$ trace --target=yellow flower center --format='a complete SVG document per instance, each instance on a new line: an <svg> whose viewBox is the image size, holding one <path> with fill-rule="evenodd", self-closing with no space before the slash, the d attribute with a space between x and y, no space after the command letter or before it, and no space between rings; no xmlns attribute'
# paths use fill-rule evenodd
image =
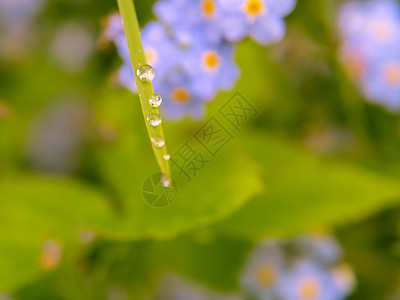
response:
<svg viewBox="0 0 400 300"><path fill-rule="evenodd" d="M209 72L215 72L219 69L220 65L220 58L217 52L213 51L208 51L204 53L202 59L204 69Z"/></svg>
<svg viewBox="0 0 400 300"><path fill-rule="evenodd" d="M216 8L214 0L203 0L202 3L202 7L201 7L203 14L206 18L210 18L214 17Z"/></svg>
<svg viewBox="0 0 400 300"><path fill-rule="evenodd" d="M145 51L145 55L147 63L148 64L154 67L158 61L158 55L157 51L152 48L146 48Z"/></svg>
<svg viewBox="0 0 400 300"><path fill-rule="evenodd" d="M301 281L301 282L298 288L298 292L300 297L300 299L307 300L313 300L318 299L319 296L321 291L320 283L316 279L312 278L306 278Z"/></svg>
<svg viewBox="0 0 400 300"><path fill-rule="evenodd" d="M176 103L180 104L184 104L190 102L190 94L188 90L186 88L182 87L177 87L172 91L171 96L172 100Z"/></svg>
<svg viewBox="0 0 400 300"><path fill-rule="evenodd" d="M263 0L247 0L247 2L245 4L244 10L246 14L247 15L252 18L257 17L265 13L266 13L267 10L264 4Z"/></svg>
<svg viewBox="0 0 400 300"><path fill-rule="evenodd" d="M400 63L398 64L391 64L387 65L384 69L384 76L385 80L389 85L394 86L400 86Z"/></svg>
<svg viewBox="0 0 400 300"><path fill-rule="evenodd" d="M275 283L277 276L276 272L273 267L266 265L265 266L261 266L257 271L255 275L256 277L257 282L261 285L265 287L271 287Z"/></svg>

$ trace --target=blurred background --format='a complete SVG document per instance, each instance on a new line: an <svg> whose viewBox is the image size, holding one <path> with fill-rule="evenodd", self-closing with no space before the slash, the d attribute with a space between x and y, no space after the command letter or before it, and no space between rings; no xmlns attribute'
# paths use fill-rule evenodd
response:
<svg viewBox="0 0 400 300"><path fill-rule="evenodd" d="M126 64L116 1L72 0L0 0L0 300L22 299L191 300L213 299L238 300L250 299L281 300L400 299L400 120L397 112L400 107L400 31L400 3L394 0L380 0L351 2L332 0L300 0L280 16L287 26L286 32L268 42L262 34L253 33L253 38L233 39L230 24L224 37L235 50L227 55L235 66L210 79L221 83L212 94L193 99L184 92L203 93L211 83L203 80L207 75L174 80L183 86L173 94L165 82L154 82L155 90L164 97L163 125L176 188L172 203L152 205L142 192L150 190L145 180L159 171L151 147L130 72L125 77L122 68ZM163 17L154 7L157 1L134 1L141 27ZM224 134L217 143L201 140L202 133L213 121L214 130ZM175 164L189 145L196 155L185 170ZM158 50L164 53L163 61L173 60L165 43ZM151 31L143 36L145 46L157 39ZM222 83L225 74L232 75L229 84ZM179 1L158 1L173 7ZM202 84L200 88L188 85L193 81ZM196 71L194 58L188 68ZM216 64L216 60L208 60L209 68ZM280 1L264 0L272 6ZM195 8L197 1L186 1ZM191 29L192 38L200 33Z"/></svg>

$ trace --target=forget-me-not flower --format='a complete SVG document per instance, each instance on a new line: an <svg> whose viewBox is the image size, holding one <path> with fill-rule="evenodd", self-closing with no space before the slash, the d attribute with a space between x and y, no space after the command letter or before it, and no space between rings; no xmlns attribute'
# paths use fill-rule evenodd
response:
<svg viewBox="0 0 400 300"><path fill-rule="evenodd" d="M167 117L178 119L187 113L197 118L203 116L205 102L213 99L219 91L225 91L233 88L239 77L240 72L234 61L234 51L235 47L232 43L240 40L247 36L251 36L261 44L267 44L278 41L285 35L285 25L283 18L293 10L297 0L161 0L154 4L154 11L160 21L147 24L142 32L142 41L148 64L154 68L156 74L153 84L156 92L160 94L164 100L162 110ZM119 78L122 85L135 92L134 75L131 69L128 49L121 20L118 15L113 15L109 18L107 28L104 34L105 38L114 42L124 63L119 72Z"/></svg>
<svg viewBox="0 0 400 300"><path fill-rule="evenodd" d="M146 25L142 31L142 43L146 58L148 64L152 66L156 72L156 76L153 83L156 87L159 83L166 75L166 73L172 73L177 66L182 56L181 50L168 35L164 27L158 22L151 22ZM119 15L112 15L109 19L107 28L103 34L106 39L111 40L115 43L118 52L124 63L119 72L119 78L122 85L133 91L136 91L133 72L130 61L129 52L122 25Z"/></svg>
<svg viewBox="0 0 400 300"><path fill-rule="evenodd" d="M156 92L161 95L163 99L163 103L160 109L163 114L170 119L178 120L182 118L186 115L189 115L195 119L199 119L203 117L205 113L205 100L203 92L199 92L199 83L195 81L182 71L178 70L163 78L155 79L153 83ZM134 92L136 92L136 86L134 80L134 75L130 64L124 64L119 71L119 79L122 85Z"/></svg>
<svg viewBox="0 0 400 300"><path fill-rule="evenodd" d="M182 57L182 53L181 50L168 35L164 27L158 22L151 22L146 25L142 31L142 42L147 62L150 65L154 68L156 75L153 84L156 89L161 86L162 83L167 75L174 73ZM136 92L135 78L133 72L130 61L129 52L120 17L116 18L112 16L104 36L109 39L113 40L117 48L118 52L124 63L119 72L119 80L122 85L132 91Z"/></svg>
<svg viewBox="0 0 400 300"><path fill-rule="evenodd" d="M123 65L120 68L118 72L118 76L119 82L122 86L131 91L135 93L137 92L137 88L135 83L135 79L132 67L130 61L125 61Z"/></svg>
<svg viewBox="0 0 400 300"><path fill-rule="evenodd" d="M194 82L193 88L197 94L208 100L213 99L219 90L229 90L233 88L239 76L240 72L234 61L234 46L228 43L224 42L218 45L202 44L196 45L186 51L183 62L184 71L191 77Z"/></svg>
<svg viewBox="0 0 400 300"><path fill-rule="evenodd" d="M122 20L119 14L119 13L116 12L111 14L103 21L104 30L103 28L102 37L105 41L113 41L117 48L121 44L126 43L126 41L124 33Z"/></svg>
<svg viewBox="0 0 400 300"><path fill-rule="evenodd" d="M180 119L185 115L189 115L196 119L199 119L203 117L205 112L205 99L198 92L198 90L194 87L197 83L190 79L185 73L179 72L171 75L159 86L158 91L163 98L163 104L161 108L162 113L171 119Z"/></svg>
<svg viewBox="0 0 400 300"><path fill-rule="evenodd" d="M396 52L400 51L400 4L394 0L373 0L365 2L351 2L344 4L340 11L339 20L339 29L346 45L351 48L358 50L359 54L369 59L379 58L390 54Z"/></svg>
<svg viewBox="0 0 400 300"><path fill-rule="evenodd" d="M249 258L245 265L240 278L242 289L248 294L253 297L264 300L275 299L277 285L284 270L284 264L285 260L283 251L281 247L277 242L271 241L267 241L257 245L255 249L250 253Z"/></svg>
<svg viewBox="0 0 400 300"><path fill-rule="evenodd" d="M178 119L187 114L200 119L204 114L204 108L205 102L213 99L219 90L227 90L232 88L238 79L239 71L233 60L234 46L225 42L217 44L207 43L200 43L185 49L180 47L171 39L166 30L159 22L149 22L142 31L142 41L148 64L152 65L156 74L153 84L155 91L163 97L163 105L161 109L166 116L172 119ZM107 38L113 40L124 63L119 72L119 79L122 85L135 92L136 88L134 77L130 62L128 49L123 30L121 20L113 17L109 20L109 26L104 35Z"/></svg>
<svg viewBox="0 0 400 300"><path fill-rule="evenodd" d="M199 119L203 117L205 113L205 100L203 96L198 93L198 89L193 87L198 83L194 81L183 72L177 72L165 78L156 89L159 94L163 96L163 104L161 108L162 113L171 119L181 119L184 115L189 115L196 119Z"/></svg>
<svg viewBox="0 0 400 300"><path fill-rule="evenodd" d="M338 264L341 251L340 246L332 236L326 236L318 240L309 235L300 235L294 239L286 240L269 240L258 244L250 254L241 274L240 281L242 289L251 299L270 300L343 300L353 290L355 282L354 274L349 266L342 263Z"/></svg>
<svg viewBox="0 0 400 300"><path fill-rule="evenodd" d="M172 72L179 62L182 56L181 50L168 35L164 27L158 22L149 22L143 29L141 33L143 47L147 63L153 67L158 77L163 77L166 72ZM118 45L118 51L120 55L126 62L129 61L129 53L127 44L124 38L124 42Z"/></svg>
<svg viewBox="0 0 400 300"><path fill-rule="evenodd" d="M371 65L365 73L361 81L363 91L370 100L370 101L378 103L392 111L400 111L400 52L397 55L386 57L375 62L371 63Z"/></svg>
<svg viewBox="0 0 400 300"><path fill-rule="evenodd" d="M303 256L319 262L324 265L328 265L328 266L336 264L342 257L342 250L337 240L332 236L326 233L315 233L311 234L304 234L297 237L294 241L295 245Z"/></svg>
<svg viewBox="0 0 400 300"><path fill-rule="evenodd" d="M369 100L383 106L392 111L396 111L400 110L400 4L394 0L372 0L364 2L356 1L347 3L341 8L339 18L339 27L343 41L341 52L341 56L344 63L349 72L360 84L364 93Z"/></svg>
<svg viewBox="0 0 400 300"><path fill-rule="evenodd" d="M175 38L180 44L188 46L198 44L203 41L209 43L219 43L222 38L222 33L219 27L219 22L221 21L219 0L194 0L190 1L184 0L162 0L154 3L153 11L160 21L170 28Z"/></svg>
<svg viewBox="0 0 400 300"><path fill-rule="evenodd" d="M259 43L265 45L280 41L284 36L286 28L283 18L291 12L296 4L296 0L220 0L221 14L220 26L225 38L231 42L237 42L248 36L250 36Z"/></svg>
<svg viewBox="0 0 400 300"><path fill-rule="evenodd" d="M339 300L344 299L336 286L334 281L330 273L312 261L302 260L296 262L294 268L287 272L280 278L278 290L279 299L290 300Z"/></svg>

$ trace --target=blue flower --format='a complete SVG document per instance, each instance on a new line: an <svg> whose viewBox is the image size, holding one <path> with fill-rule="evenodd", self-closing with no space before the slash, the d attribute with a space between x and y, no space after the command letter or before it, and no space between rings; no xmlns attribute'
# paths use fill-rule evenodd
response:
<svg viewBox="0 0 400 300"><path fill-rule="evenodd" d="M144 28L141 34L143 47L148 65L150 65L154 68L156 75L155 80L161 80L168 72L172 72L178 65L182 56L181 50L167 34L167 32L161 24L157 22L149 22ZM124 61L126 65L130 64L129 52L126 40L123 34L123 40L118 32L114 38L119 54ZM127 70L121 70L120 74L128 74Z"/></svg>
<svg viewBox="0 0 400 300"><path fill-rule="evenodd" d="M199 83L191 78L181 70L177 70L172 73L153 81L154 88L157 93L161 95L163 99L163 103L160 109L165 116L170 119L178 120L182 118L186 115L190 115L195 119L201 119L205 113L205 101L204 94L200 92ZM119 75L120 83L131 91L136 92L136 88L135 81L131 65L126 63L120 68Z"/></svg>
<svg viewBox="0 0 400 300"><path fill-rule="evenodd" d="M135 79L132 67L130 61L126 61L119 70L118 73L118 78L121 85L126 88L135 93L137 92L137 88L136 86Z"/></svg>
<svg viewBox="0 0 400 300"><path fill-rule="evenodd" d="M102 33L102 38L107 41L113 41L114 43L117 47L121 45L126 44L126 41L124 33L122 21L120 16L119 13L113 13L107 17L103 23L104 29Z"/></svg>
<svg viewBox="0 0 400 300"><path fill-rule="evenodd" d="M386 57L371 64L362 79L362 87L364 92L370 100L370 101L378 103L392 111L400 111L400 52L397 56L391 57Z"/></svg>
<svg viewBox="0 0 400 300"><path fill-rule="evenodd" d="M235 42L239 41L247 36L250 36L259 43L265 45L280 41L284 37L286 29L283 18L291 12L296 4L296 0L220 0L221 13L220 26L225 38L230 42Z"/></svg>
<svg viewBox="0 0 400 300"><path fill-rule="evenodd" d="M400 6L395 0L374 0L366 2L350 2L344 5L340 10L339 23L339 28L344 41L348 48L358 49L359 54L372 59L376 57L380 57L400 51Z"/></svg>
<svg viewBox="0 0 400 300"><path fill-rule="evenodd" d="M258 245L250 255L248 260L245 265L240 278L242 289L251 296L261 300L268 300L276 298L276 290L277 284L282 276L285 260L284 254L279 244L272 241L264 242Z"/></svg>
<svg viewBox="0 0 400 300"><path fill-rule="evenodd" d="M250 255L244 266L240 279L241 286L245 293L253 299L268 300L276 299L283 300L343 300L354 289L355 283L355 278L352 269L346 264L337 264L337 258L335 264L327 265L314 255L317 252L329 258L335 257L338 258L337 248L339 246L334 239L325 237L322 241L317 241L309 236L303 235L293 240L271 240L260 243ZM300 244L302 247L300 252L294 250L298 249Z"/></svg>
<svg viewBox="0 0 400 300"><path fill-rule="evenodd" d="M282 40L285 33L285 25L283 18L291 12L296 4L296 0L195 0L191 1L179 0L163 0L158 2L154 6L154 12L161 21L171 28L175 38L180 43L184 45L191 45L196 44L200 40L210 43L219 43L224 38L230 42L236 42L248 36L252 37L258 42L265 45Z"/></svg>
<svg viewBox="0 0 400 300"><path fill-rule="evenodd" d="M330 273L311 261L304 260L296 261L294 268L288 271L280 277L277 293L278 293L280 299L289 300L339 300L344 299L343 294L337 287Z"/></svg>
<svg viewBox="0 0 400 300"><path fill-rule="evenodd" d="M160 94L164 99L162 110L167 117L177 120L187 113L198 119L204 115L204 102L213 98L219 90L227 90L232 88L238 79L239 71L233 60L234 46L224 42L217 45L202 42L182 50L168 35L163 26L157 22L151 22L142 30L142 41L147 61L155 70L156 75L153 83L155 91ZM113 40L124 63L119 72L119 79L122 85L136 93L136 86L134 80L134 75L130 64L128 48L119 19L112 18L109 22L109 28L105 36Z"/></svg>
<svg viewBox="0 0 400 300"><path fill-rule="evenodd" d="M313 260L317 261L324 265L332 265L337 263L342 257L342 250L337 240L333 237L325 233L312 234L302 235L295 239L295 243L297 247L300 251L303 256L308 257Z"/></svg>
<svg viewBox="0 0 400 300"><path fill-rule="evenodd" d="M220 19L220 12L218 0L194 0L190 1L184 0L163 0L155 3L153 7L154 13L161 21L163 23L170 28L173 33L175 39L182 45L192 45L197 43L201 40L210 43L219 43L222 38L222 34L219 28L218 23Z"/></svg>
<svg viewBox="0 0 400 300"><path fill-rule="evenodd" d="M233 88L240 74L240 72L234 61L234 47L230 44L224 42L216 46L200 43L187 50L183 62L183 67L185 71L192 79L194 83L193 88L196 93L205 99L210 100L214 98L219 90L229 90Z"/></svg>
<svg viewBox="0 0 400 300"><path fill-rule="evenodd" d="M371 0L366 2L351 2L344 5L340 11L339 22L339 26L343 40L342 51L342 58L349 70L359 82L364 93L371 102L378 103L392 111L400 111L400 4L394 0Z"/></svg>
<svg viewBox="0 0 400 300"><path fill-rule="evenodd" d="M171 40L163 26L157 22L151 22L146 25L142 31L142 39L143 47L146 57L147 63L154 68L156 75L153 82L155 86L158 86L165 76L171 73L177 68L182 56L181 49ZM134 76L130 61L129 52L120 17L110 19L109 24L105 33L105 37L113 40L117 47L118 52L124 63L119 72L119 78L122 85L134 92L136 91L136 88Z"/></svg>
<svg viewBox="0 0 400 300"><path fill-rule="evenodd" d="M155 89L163 98L163 103L161 107L161 111L167 118L179 120L186 114L192 115L191 116L196 119L201 119L205 113L205 100L197 91L194 87L197 83L190 79L185 73L179 71L168 76L159 84L155 85Z"/></svg>
<svg viewBox="0 0 400 300"><path fill-rule="evenodd" d="M178 46L170 37L167 33L164 27L158 22L150 22L143 28L142 33L142 41L144 50L146 57L147 63L153 67L158 77L164 77L166 72L169 72L175 69L178 65L182 56L181 50Z"/></svg>

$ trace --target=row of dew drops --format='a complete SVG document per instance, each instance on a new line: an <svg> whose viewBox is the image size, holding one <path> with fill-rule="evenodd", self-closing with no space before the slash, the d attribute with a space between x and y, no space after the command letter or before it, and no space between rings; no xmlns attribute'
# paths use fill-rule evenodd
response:
<svg viewBox="0 0 400 300"><path fill-rule="evenodd" d="M155 76L154 68L149 65L145 64L137 69L136 73L138 77L141 81L148 82L152 82ZM162 121L161 116L157 113L151 113L146 117L146 121L152 126L155 127L160 125ZM157 94L152 94L149 99L149 103L152 107L157 108L162 104L162 97ZM158 136L154 136L150 138L152 143L155 147L160 148L165 145L165 141L163 137ZM172 179L166 175L162 175L161 179L161 183L166 187L172 187ZM163 155L163 159L168 161L170 159L170 155L167 153Z"/></svg>

